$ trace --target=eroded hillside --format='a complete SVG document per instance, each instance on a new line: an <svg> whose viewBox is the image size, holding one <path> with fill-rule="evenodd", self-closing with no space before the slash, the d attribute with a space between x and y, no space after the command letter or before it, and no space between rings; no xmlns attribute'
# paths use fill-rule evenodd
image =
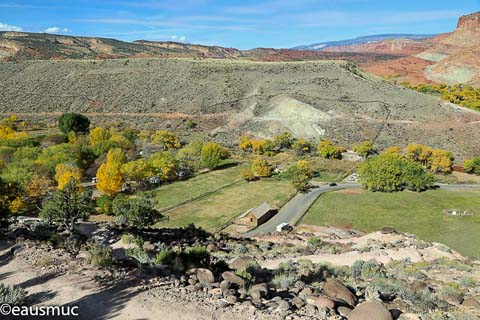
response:
<svg viewBox="0 0 480 320"><path fill-rule="evenodd" d="M61 112L72 111L85 113L98 124L107 121L124 121L141 128L184 128L183 121L189 118L198 123L197 129L229 139L245 133L265 137L287 130L298 136L313 139L327 137L348 145L366 139L372 139L382 146L417 142L453 150L458 158L469 157L480 152L480 148L476 142L480 134L478 129L480 117L477 113L446 104L437 99L395 86L367 75L350 63L342 62L313 62L269 63L222 60L152 59L136 59L132 60L32 61L19 63L5 62L0 64L0 110L3 114L18 113L24 118L43 119L52 123Z"/></svg>

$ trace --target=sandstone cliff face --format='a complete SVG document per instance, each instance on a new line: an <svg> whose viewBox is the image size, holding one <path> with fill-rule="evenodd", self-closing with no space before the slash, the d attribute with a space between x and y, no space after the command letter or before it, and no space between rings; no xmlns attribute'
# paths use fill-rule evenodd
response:
<svg viewBox="0 0 480 320"><path fill-rule="evenodd" d="M383 54L408 55L414 55L419 53L433 46L433 43L427 40L394 39L371 43L357 45L329 47L322 51L329 52L360 52L379 53Z"/></svg>

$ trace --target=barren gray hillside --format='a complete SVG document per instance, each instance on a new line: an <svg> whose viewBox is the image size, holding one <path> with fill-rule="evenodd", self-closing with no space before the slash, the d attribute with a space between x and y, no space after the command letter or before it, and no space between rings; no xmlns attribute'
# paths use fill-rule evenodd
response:
<svg viewBox="0 0 480 320"><path fill-rule="evenodd" d="M368 76L348 62L313 62L269 63L245 61L168 59L125 59L97 61L87 60L6 62L0 63L0 113L19 113L24 118L33 118L53 121L58 114L69 110L88 114L96 124L108 121L127 121L141 128L162 128L183 129L182 121L190 117L199 124L199 129L228 139L242 133L249 133L264 137L289 129L296 135L311 139L330 138L347 145L366 139L374 139L381 146L396 144L402 146L408 143L417 142L453 150L459 159L480 153L480 147L477 142L480 137L480 114L444 103L435 98L417 93Z"/></svg>

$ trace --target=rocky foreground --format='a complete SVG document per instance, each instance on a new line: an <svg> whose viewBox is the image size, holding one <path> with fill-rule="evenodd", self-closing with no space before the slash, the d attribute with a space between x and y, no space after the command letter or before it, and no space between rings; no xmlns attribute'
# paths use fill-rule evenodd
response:
<svg viewBox="0 0 480 320"><path fill-rule="evenodd" d="M82 319L337 319L369 320L412 319L480 319L480 262L465 258L441 244L424 242L411 235L402 234L390 229L366 235L348 230L304 226L288 234L270 234L254 239L236 239L223 236L211 236L191 228L171 230L131 230L127 232L96 225L83 225L81 231L89 240L77 250L62 246L54 239L40 240L20 227L12 231L16 241L4 242L0 248L0 275L2 283L19 285L28 291L27 304L78 305ZM179 257L171 261L163 258L162 263L153 263L148 259L155 253L195 246L206 247L212 262L208 266L181 269ZM111 260L102 260L98 250L93 250L92 242L112 249ZM133 236L145 242L131 241Z"/></svg>

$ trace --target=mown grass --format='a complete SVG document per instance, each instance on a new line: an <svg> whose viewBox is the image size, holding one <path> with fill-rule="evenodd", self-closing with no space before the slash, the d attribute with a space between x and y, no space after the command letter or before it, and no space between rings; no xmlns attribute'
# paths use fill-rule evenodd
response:
<svg viewBox="0 0 480 320"><path fill-rule="evenodd" d="M158 227L174 227L185 226L192 223L205 229L205 230L212 231L249 209L258 205L265 201L272 206L282 206L296 192L288 181L272 179L262 179L262 180L250 183L242 181L220 191L199 200L191 202L185 205L166 213L168 217L168 221L161 222L156 225Z"/></svg>
<svg viewBox="0 0 480 320"><path fill-rule="evenodd" d="M465 190L461 191L436 190L419 193L408 192L392 193L376 193L364 191L360 192L341 191L324 194L316 201L301 223L316 225L349 227L367 232L376 231L386 226L391 226L401 231L415 234L424 240L441 242L457 250L467 256L480 257L480 195L480 191ZM443 209L450 209L467 210L473 213L474 217L450 217L443 214Z"/></svg>
<svg viewBox="0 0 480 320"><path fill-rule="evenodd" d="M221 186L230 184L241 178L240 175L241 170L249 166L247 163L235 166L198 175L190 179L182 181L175 182L171 184L164 185L150 192L149 193L154 201L157 209L161 210L175 205L187 200L201 196L221 187Z"/></svg>

